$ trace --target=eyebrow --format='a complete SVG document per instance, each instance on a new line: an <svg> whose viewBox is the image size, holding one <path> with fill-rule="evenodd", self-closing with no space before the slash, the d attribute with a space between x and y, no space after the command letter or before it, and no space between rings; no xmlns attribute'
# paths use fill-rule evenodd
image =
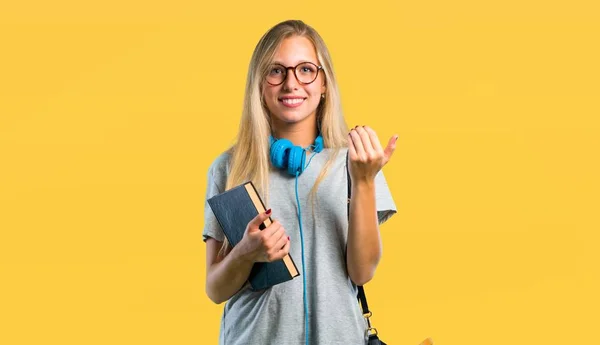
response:
<svg viewBox="0 0 600 345"><path fill-rule="evenodd" d="M321 65L317 62L315 62L308 60L303 60L299 61L296 65L303 63L308 62L312 63L318 66L320 66ZM272 64L278 64L284 66L286 66L280 61L273 61Z"/></svg>

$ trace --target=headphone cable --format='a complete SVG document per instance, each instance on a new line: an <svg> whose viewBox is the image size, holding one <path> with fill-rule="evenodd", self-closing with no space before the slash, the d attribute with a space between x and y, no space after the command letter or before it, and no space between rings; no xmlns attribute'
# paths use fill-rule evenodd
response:
<svg viewBox="0 0 600 345"><path fill-rule="evenodd" d="M308 305L307 298L306 279L305 262L304 247L304 240L302 224L301 208L299 199L298 188L298 181L299 171L296 171L295 182L295 189L296 199L298 207L298 214L299 224L301 243L302 265L303 287L303 299L305 319L305 344L308 345L309 343L309 335L308 312ZM307 168L312 160L316 154L316 151L311 157L308 162L303 171Z"/></svg>

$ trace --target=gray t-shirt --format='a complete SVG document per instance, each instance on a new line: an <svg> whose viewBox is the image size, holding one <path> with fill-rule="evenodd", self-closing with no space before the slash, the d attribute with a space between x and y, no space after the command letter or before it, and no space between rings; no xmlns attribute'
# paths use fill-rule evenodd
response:
<svg viewBox="0 0 600 345"><path fill-rule="evenodd" d="M346 149L341 149L318 188L314 217L309 193L328 157L335 150L326 149L315 154L307 169L298 177L298 191L301 208L306 270L306 280L309 321L309 340L311 345L332 344L349 345L366 343L367 325L357 300L357 289L348 276L345 260L345 251L348 233L347 202ZM219 345L252 345L256 344L305 345L303 286L302 274L290 281L259 291L250 291L248 283L226 302L222 316ZM283 225L291 239L290 253L300 273L302 269L301 242L295 190L295 177L282 170L272 168L269 179L269 203L266 208L272 208L272 218L277 220ZM230 156L224 152L209 167L206 199L224 191ZM380 225L396 212L396 207L381 170L376 177L376 203ZM224 235L207 202L204 211L205 222L203 241L210 237L223 241ZM310 152L307 156L307 161L314 155Z"/></svg>

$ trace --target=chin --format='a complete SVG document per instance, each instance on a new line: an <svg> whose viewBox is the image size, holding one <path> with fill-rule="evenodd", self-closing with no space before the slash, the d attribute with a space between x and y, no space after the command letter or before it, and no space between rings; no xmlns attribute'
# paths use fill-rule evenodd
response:
<svg viewBox="0 0 600 345"><path fill-rule="evenodd" d="M282 122L291 124L292 123L297 123L302 121L309 117L308 115L298 114L289 113L287 112L283 112L276 116L278 120Z"/></svg>
<svg viewBox="0 0 600 345"><path fill-rule="evenodd" d="M301 122L304 118L283 117L282 117L278 117L279 121L283 123L290 124Z"/></svg>

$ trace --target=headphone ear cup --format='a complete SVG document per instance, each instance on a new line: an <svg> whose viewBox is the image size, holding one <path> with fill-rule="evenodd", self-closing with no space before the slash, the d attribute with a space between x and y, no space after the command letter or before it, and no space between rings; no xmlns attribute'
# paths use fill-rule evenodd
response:
<svg viewBox="0 0 600 345"><path fill-rule="evenodd" d="M290 140L283 138L275 140L271 135L269 139L271 145L270 150L270 162L277 168L282 169L286 169L289 175L296 176L296 173L301 174L304 170L305 166L306 154L306 150L299 146L295 146ZM313 145L314 149L314 152L321 152L324 147L323 139L321 135L318 135Z"/></svg>
<svg viewBox="0 0 600 345"><path fill-rule="evenodd" d="M295 176L297 171L299 174L303 173L306 154L304 149L299 146L292 146L289 151L289 155L288 159L287 170L290 175Z"/></svg>
<svg viewBox="0 0 600 345"><path fill-rule="evenodd" d="M271 145L270 152L270 159L273 165L277 168L285 168L289 160L288 156L289 148L292 148L293 146L292 142L287 139L283 138L278 140L277 140Z"/></svg>

